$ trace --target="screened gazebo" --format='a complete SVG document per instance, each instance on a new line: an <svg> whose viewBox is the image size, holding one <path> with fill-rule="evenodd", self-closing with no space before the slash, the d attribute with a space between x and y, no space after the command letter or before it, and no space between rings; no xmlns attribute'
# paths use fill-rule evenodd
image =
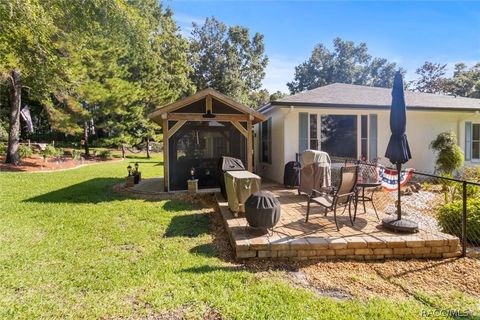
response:
<svg viewBox="0 0 480 320"><path fill-rule="evenodd" d="M157 109L148 117L163 127L164 177L165 191L186 190L191 170L194 169L199 188L202 189L219 187L219 176L217 165L221 156L229 156L241 159L248 171L253 171L253 124L264 121L265 117L261 114L246 106L237 102L213 89L205 89L193 95Z"/></svg>

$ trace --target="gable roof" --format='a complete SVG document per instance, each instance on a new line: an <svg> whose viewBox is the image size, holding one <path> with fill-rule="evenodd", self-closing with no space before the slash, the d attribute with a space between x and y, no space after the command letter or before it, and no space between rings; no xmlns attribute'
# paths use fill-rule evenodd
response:
<svg viewBox="0 0 480 320"><path fill-rule="evenodd" d="M269 105L262 107L259 111L266 111L269 107L278 106L301 106L324 107L363 108L385 109L389 109L391 104L391 89L339 83L335 83L286 97L282 99L274 101ZM437 111L441 110L450 111L480 111L480 99L467 98L436 94L405 91L405 97L407 108L415 110L433 110Z"/></svg>
<svg viewBox="0 0 480 320"><path fill-rule="evenodd" d="M188 97L184 98L172 103L158 108L148 115L149 118L154 121L160 119L162 114L174 111L190 104L199 100L206 98L207 96L211 96L215 99L245 114L253 115L253 123L261 122L265 120L265 116L249 107L236 101L225 95L211 88L207 88L192 95Z"/></svg>

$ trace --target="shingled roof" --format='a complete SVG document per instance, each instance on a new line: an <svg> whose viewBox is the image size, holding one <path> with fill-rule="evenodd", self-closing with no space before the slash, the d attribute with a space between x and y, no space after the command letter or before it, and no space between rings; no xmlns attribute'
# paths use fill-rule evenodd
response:
<svg viewBox="0 0 480 320"><path fill-rule="evenodd" d="M391 89L339 83L335 83L293 95L274 101L270 104L263 107L258 111L265 111L271 107L278 106L299 106L322 107L361 108L384 109L390 108L391 102ZM405 91L405 96L406 104L408 109L426 110L465 111L480 111L480 99L467 98L435 94Z"/></svg>

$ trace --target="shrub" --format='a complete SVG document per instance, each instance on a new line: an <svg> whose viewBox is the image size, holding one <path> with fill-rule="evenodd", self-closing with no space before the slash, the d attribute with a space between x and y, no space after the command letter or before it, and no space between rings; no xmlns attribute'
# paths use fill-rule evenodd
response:
<svg viewBox="0 0 480 320"><path fill-rule="evenodd" d="M7 122L1 121L0 119L0 141L7 141L8 139L8 129L7 131L8 126Z"/></svg>
<svg viewBox="0 0 480 320"><path fill-rule="evenodd" d="M27 145L21 144L20 143L19 150L19 155L21 159L26 158L32 156L33 152L32 148Z"/></svg>
<svg viewBox="0 0 480 320"><path fill-rule="evenodd" d="M108 160L112 159L112 152L109 150L103 150L99 152L98 155L99 158L104 160Z"/></svg>
<svg viewBox="0 0 480 320"><path fill-rule="evenodd" d="M460 179L469 181L474 182L480 182L480 167L464 167L460 175Z"/></svg>
<svg viewBox="0 0 480 320"><path fill-rule="evenodd" d="M429 147L437 152L437 156L436 163L438 171L447 174L451 174L462 166L464 157L462 152L460 148L456 142L456 135L452 132L443 132L438 135L435 140L432 141Z"/></svg>
<svg viewBox="0 0 480 320"><path fill-rule="evenodd" d="M74 160L78 160L80 159L82 154L81 150L73 149L72 152L72 157Z"/></svg>
<svg viewBox="0 0 480 320"><path fill-rule="evenodd" d="M460 237L462 234L462 226L463 204L461 200L457 200L453 202L446 204L441 207L437 216L437 219L444 232ZM471 242L480 242L480 198L472 198L467 200L467 240Z"/></svg>
<svg viewBox="0 0 480 320"><path fill-rule="evenodd" d="M6 154L7 150L7 144L3 142L0 142L0 154Z"/></svg>
<svg viewBox="0 0 480 320"><path fill-rule="evenodd" d="M58 157L63 155L63 149L57 148L51 145L48 145L44 148L46 149L42 151L42 155L46 158L54 157Z"/></svg>

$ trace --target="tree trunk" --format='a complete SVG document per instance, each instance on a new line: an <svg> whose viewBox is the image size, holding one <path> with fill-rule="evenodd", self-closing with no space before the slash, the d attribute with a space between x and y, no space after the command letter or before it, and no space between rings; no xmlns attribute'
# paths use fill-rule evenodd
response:
<svg viewBox="0 0 480 320"><path fill-rule="evenodd" d="M84 124L84 144L85 156L86 158L90 156L89 150L88 137L89 139L88 125L88 121L85 121Z"/></svg>
<svg viewBox="0 0 480 320"><path fill-rule="evenodd" d="M150 158L150 150L149 146L150 147L149 143L149 139L147 136L146 140L146 144L147 158Z"/></svg>
<svg viewBox="0 0 480 320"><path fill-rule="evenodd" d="M122 159L125 159L125 146L126 145L122 144L122 149L121 147L122 153Z"/></svg>
<svg viewBox="0 0 480 320"><path fill-rule="evenodd" d="M20 160L19 150L20 128L20 118L21 96L21 79L19 70L14 69L11 74L12 87L10 101L10 107L9 136L7 154L6 159L6 163L18 165Z"/></svg>

